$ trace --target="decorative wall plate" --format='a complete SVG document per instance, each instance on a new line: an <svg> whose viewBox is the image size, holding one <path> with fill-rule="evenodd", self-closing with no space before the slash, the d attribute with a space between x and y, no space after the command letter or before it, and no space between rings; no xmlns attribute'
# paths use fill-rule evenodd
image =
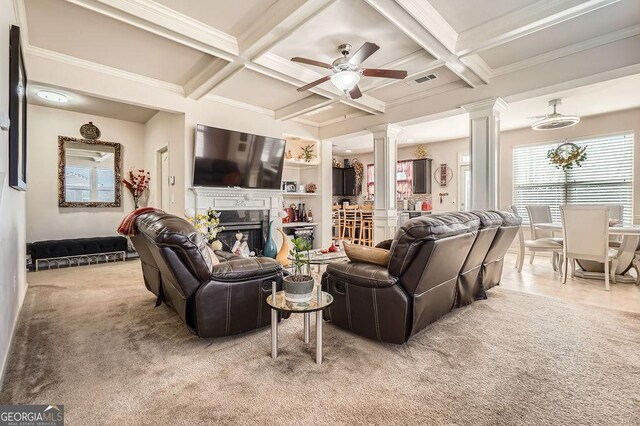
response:
<svg viewBox="0 0 640 426"><path fill-rule="evenodd" d="M98 127L96 126L91 122L88 123L83 125L82 125L80 129L80 133L83 138L88 139L94 140L99 138L101 134L101 133Z"/></svg>

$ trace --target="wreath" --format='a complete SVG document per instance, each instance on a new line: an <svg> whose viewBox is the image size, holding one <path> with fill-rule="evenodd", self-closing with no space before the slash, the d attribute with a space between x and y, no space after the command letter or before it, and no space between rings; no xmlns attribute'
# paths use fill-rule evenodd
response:
<svg viewBox="0 0 640 426"><path fill-rule="evenodd" d="M586 146L581 147L573 143L566 142L553 149L549 150L547 153L547 157L554 166L565 171L572 169L574 166L581 167L583 162L587 159Z"/></svg>
<svg viewBox="0 0 640 426"><path fill-rule="evenodd" d="M356 179L356 185L358 186L362 185L362 184L364 177L364 167L362 163L356 158L354 158L351 162L351 166L355 169Z"/></svg>

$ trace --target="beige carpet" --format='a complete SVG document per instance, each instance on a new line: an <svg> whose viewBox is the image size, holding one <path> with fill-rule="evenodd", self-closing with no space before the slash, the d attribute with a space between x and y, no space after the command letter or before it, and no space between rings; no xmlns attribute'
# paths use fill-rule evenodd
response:
<svg viewBox="0 0 640 426"><path fill-rule="evenodd" d="M270 332L268 328L232 338L200 340L188 333L175 314L164 306L154 309L154 296L143 287L138 262L116 264L28 274L30 284L0 397L0 403L64 403L68 425L100 424L424 424L439 425L552 424L640 424L640 315L570 304L562 301L497 288L490 291L490 299L453 312L402 346L387 345L364 339L325 323L325 363L318 367L314 362L314 345L301 342L302 323L300 315L285 321L281 329L280 358L270 359Z"/></svg>

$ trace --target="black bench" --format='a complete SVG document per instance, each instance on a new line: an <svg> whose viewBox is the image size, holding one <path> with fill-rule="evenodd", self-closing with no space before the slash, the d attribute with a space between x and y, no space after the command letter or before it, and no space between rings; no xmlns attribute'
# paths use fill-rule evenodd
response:
<svg viewBox="0 0 640 426"><path fill-rule="evenodd" d="M97 263L103 260L107 261L126 260L127 245L127 239L122 236L112 236L110 237L98 237L41 241L33 242L30 246L30 250L32 262L35 266L35 270L38 271L40 262L46 262L49 268L53 263L58 267L65 262L69 266L85 264Z"/></svg>

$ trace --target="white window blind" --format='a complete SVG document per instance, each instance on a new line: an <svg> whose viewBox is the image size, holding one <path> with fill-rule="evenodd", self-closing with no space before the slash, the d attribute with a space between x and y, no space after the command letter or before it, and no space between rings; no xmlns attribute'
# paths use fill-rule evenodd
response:
<svg viewBox="0 0 640 426"><path fill-rule="evenodd" d="M624 205L623 222L629 226L632 222L633 133L591 138L568 140L586 147L587 159L583 162L582 167L575 167L566 173L550 164L546 156L547 151L558 146L561 142L540 145L513 147L513 201L524 221L529 222L526 205L550 205L554 221L560 221L559 204L579 204Z"/></svg>

